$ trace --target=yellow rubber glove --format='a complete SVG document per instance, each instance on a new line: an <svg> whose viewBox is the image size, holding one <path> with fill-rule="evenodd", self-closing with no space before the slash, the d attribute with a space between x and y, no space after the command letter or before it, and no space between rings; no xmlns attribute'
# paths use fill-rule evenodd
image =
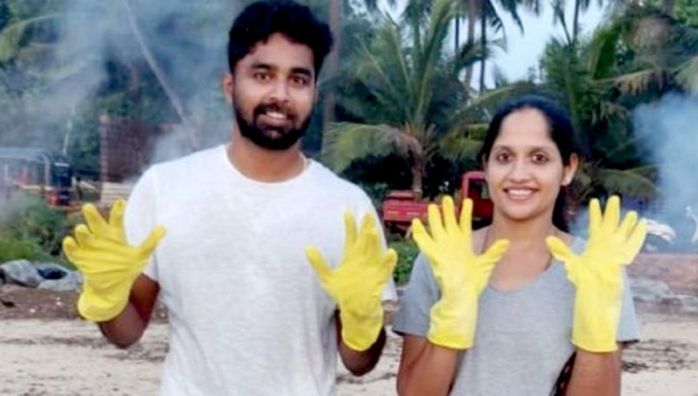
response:
<svg viewBox="0 0 698 396"><path fill-rule="evenodd" d="M590 201L589 212L589 238L584 252L580 255L575 254L563 241L555 237L547 237L546 242L551 253L565 264L568 279L574 284L576 290L572 336L572 343L581 349L592 352L609 352L617 350L617 340L616 335L620 320L623 290L624 286L622 267L632 262L640 251L647 232L646 221L638 221L637 213L631 211L620 222L620 200L616 195L609 199L603 216L597 199Z"/></svg>
<svg viewBox="0 0 698 396"><path fill-rule="evenodd" d="M454 349L466 349L473 346L477 321L479 296L487 284L493 268L507 249L509 242L505 240L497 240L484 254L478 255L473 251L471 224L472 201L468 198L464 200L460 215L460 224L456 223L454 204L451 197L444 197L442 204L443 220L437 205L431 204L428 208L428 219L431 235L427 231L419 219L412 220L413 237L423 254L429 259L435 279L441 291L441 298L430 310L430 326L427 336L428 340L433 344Z"/></svg>
<svg viewBox="0 0 698 396"><path fill-rule="evenodd" d="M91 321L100 322L112 319L122 312L128 301L132 285L165 233L164 227L156 227L140 246L132 247L127 244L123 225L124 201L119 199L112 207L108 224L92 204L85 204L82 209L87 225L78 225L75 229L75 238L67 237L63 240L63 249L67 257L79 270L83 274L84 280L83 290L78 301L78 310L83 317Z"/></svg>
<svg viewBox="0 0 698 396"><path fill-rule="evenodd" d="M342 262L332 270L323 258L318 249L312 246L306 247L305 252L308 260L315 271L322 286L338 305L342 329L342 339L347 346L356 351L365 351L376 342L383 325L382 293L392 274L397 260L397 253L392 249L383 249L374 217L368 214L364 216L360 229L357 234L355 219L351 213L347 212L344 217L346 236Z"/></svg>

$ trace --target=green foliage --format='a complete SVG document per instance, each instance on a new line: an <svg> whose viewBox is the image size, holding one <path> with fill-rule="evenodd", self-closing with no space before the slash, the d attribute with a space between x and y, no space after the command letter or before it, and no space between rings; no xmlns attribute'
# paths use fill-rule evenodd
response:
<svg viewBox="0 0 698 396"><path fill-rule="evenodd" d="M419 253L419 249L413 241L409 239L402 239L389 242L389 247L394 248L398 255L398 262L396 265L393 275L395 282L399 285L406 284L409 280L414 261Z"/></svg>
<svg viewBox="0 0 698 396"><path fill-rule="evenodd" d="M469 115L459 110L468 102L470 93L458 77L468 66L480 59L483 51L476 46L466 46L455 54L448 53L446 45L450 23L457 14L453 2L442 0L434 3L428 16L404 26L388 18L377 31L365 41L358 43L360 49L355 57L344 63L344 77L339 84L339 103L346 121L332 125L326 160L335 170L342 171L357 159L369 156L385 156L393 154L404 158L412 178L411 188L418 193L422 192L422 177L440 149L440 140L452 133L452 139L470 139L452 126L467 124L462 116Z"/></svg>
<svg viewBox="0 0 698 396"><path fill-rule="evenodd" d="M61 250L61 243L63 238L69 231L70 225L63 213L50 207L42 200L33 196L28 196L10 204L9 214L2 222L0 229L0 237L17 242L20 247L28 248L30 242L35 244L43 251L51 255L59 255Z"/></svg>
<svg viewBox="0 0 698 396"><path fill-rule="evenodd" d="M29 239L7 239L0 237L0 263L4 263L9 261L22 259L30 261L48 261L55 262L56 260L52 256L45 252L35 240Z"/></svg>

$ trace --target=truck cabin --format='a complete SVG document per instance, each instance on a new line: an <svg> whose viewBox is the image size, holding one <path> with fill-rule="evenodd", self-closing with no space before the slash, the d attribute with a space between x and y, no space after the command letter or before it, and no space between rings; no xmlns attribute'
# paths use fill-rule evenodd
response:
<svg viewBox="0 0 698 396"><path fill-rule="evenodd" d="M14 191L24 191L36 193L52 205L66 205L70 203L70 193L72 185L72 168L63 156L40 149L4 147L0 149L0 190L7 199Z"/></svg>

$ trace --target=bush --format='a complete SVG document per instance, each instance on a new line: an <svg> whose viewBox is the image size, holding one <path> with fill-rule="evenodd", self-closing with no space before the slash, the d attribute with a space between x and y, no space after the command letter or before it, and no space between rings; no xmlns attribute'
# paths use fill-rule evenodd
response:
<svg viewBox="0 0 698 396"><path fill-rule="evenodd" d="M50 207L40 198L33 196L22 196L8 205L5 209L6 214L0 226L0 238L26 248L32 243L36 244L42 250L49 255L60 256L62 239L69 231L70 225L63 213Z"/></svg>
<svg viewBox="0 0 698 396"><path fill-rule="evenodd" d="M4 239L0 238L0 263L4 263L9 261L23 259L31 261L55 261L52 256L43 251L39 244L32 240L18 240Z"/></svg>
<svg viewBox="0 0 698 396"><path fill-rule="evenodd" d="M389 247L394 248L398 255L398 262L396 265L393 275L395 282L399 285L405 284L408 282L414 260L415 260L419 252L419 250L415 243L411 240L403 239L389 242Z"/></svg>

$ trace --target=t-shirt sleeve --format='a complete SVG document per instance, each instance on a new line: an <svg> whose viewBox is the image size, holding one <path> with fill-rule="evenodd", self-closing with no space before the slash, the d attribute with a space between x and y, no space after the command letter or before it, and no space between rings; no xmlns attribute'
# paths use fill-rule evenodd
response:
<svg viewBox="0 0 698 396"><path fill-rule="evenodd" d="M626 271L623 269L623 282L624 286L622 306L621 307L621 316L617 336L617 340L620 342L633 342L639 340L639 325L634 305L632 293L629 280Z"/></svg>
<svg viewBox="0 0 698 396"><path fill-rule="evenodd" d="M156 192L155 175L152 169L144 174L134 187L129 197L124 216L124 221L126 237L130 245L139 245L145 240L156 225ZM154 281L158 281L158 269L156 255L153 254L148 263L143 269L143 273Z"/></svg>
<svg viewBox="0 0 698 396"><path fill-rule="evenodd" d="M434 279L429 262L422 254L419 254L414 262L409 281L400 300L398 312L393 323L393 331L399 334L404 335L426 336L429 329L430 321L430 311L432 306L437 302L440 297L440 293Z"/></svg>

